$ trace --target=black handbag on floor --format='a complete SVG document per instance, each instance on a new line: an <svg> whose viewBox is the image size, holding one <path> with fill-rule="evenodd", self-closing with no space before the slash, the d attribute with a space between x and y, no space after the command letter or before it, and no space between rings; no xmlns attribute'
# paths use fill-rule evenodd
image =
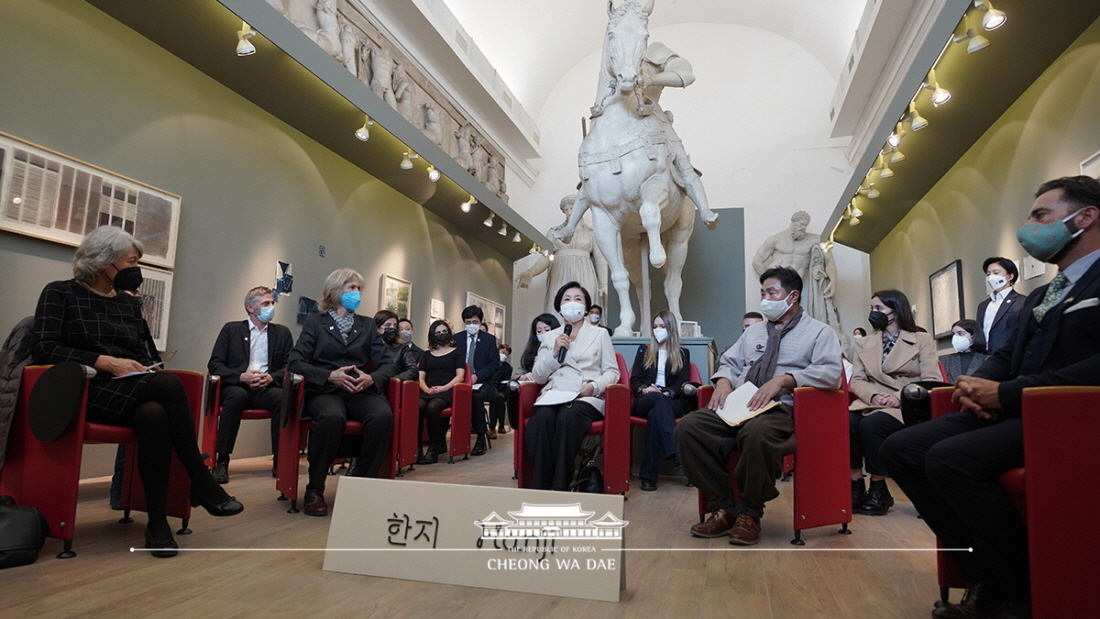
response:
<svg viewBox="0 0 1100 619"><path fill-rule="evenodd" d="M0 569L35 563L47 537L48 525L43 515L34 506L16 505L13 498L9 496L0 496Z"/></svg>
<svg viewBox="0 0 1100 619"><path fill-rule="evenodd" d="M589 457L583 460L576 480L570 487L570 492L602 493L604 488L604 482L601 470L596 461L600 455L602 445L598 445L592 452Z"/></svg>

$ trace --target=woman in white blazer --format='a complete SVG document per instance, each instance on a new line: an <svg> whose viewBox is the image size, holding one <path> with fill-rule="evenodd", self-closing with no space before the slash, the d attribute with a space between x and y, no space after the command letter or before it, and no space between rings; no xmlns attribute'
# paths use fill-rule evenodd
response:
<svg viewBox="0 0 1100 619"><path fill-rule="evenodd" d="M885 481L886 471L878 455L881 445L889 435L904 427L900 407L901 390L908 384L919 381L942 381L934 339L924 329L916 325L909 300L899 290L883 290L873 294L870 305L869 324L875 329L874 333L857 341L850 388L857 398L850 406L850 447L853 511L867 515L884 515L894 503ZM871 477L870 489L864 491L863 466Z"/></svg>
<svg viewBox="0 0 1100 619"><path fill-rule="evenodd" d="M559 289L554 300L554 308L564 319L564 325L544 335L532 371L535 382L544 385L544 390L568 391L577 394L572 400L562 404L538 406L525 426L525 447L533 463L532 489L567 490L572 482L574 457L593 422L603 418L603 395L607 387L619 381L619 371L609 332L584 320L592 301L589 292L576 282L569 282Z"/></svg>

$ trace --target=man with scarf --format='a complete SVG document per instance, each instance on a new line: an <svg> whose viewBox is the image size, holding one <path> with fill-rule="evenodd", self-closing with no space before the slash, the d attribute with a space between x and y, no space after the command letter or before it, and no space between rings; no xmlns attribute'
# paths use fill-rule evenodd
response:
<svg viewBox="0 0 1100 619"><path fill-rule="evenodd" d="M715 389L708 406L684 416L676 426L676 438L680 451L683 469L689 480L708 494L710 515L706 521L691 527L692 536L712 538L730 532L730 543L736 545L758 544L764 504L778 496L775 481L784 457L795 452L793 429L793 389L804 386L834 389L840 387L841 367L841 349L835 332L827 325L808 316L801 307L802 279L794 270L784 267L767 269L761 276L761 312L767 320L749 326L735 344L722 355L719 367L711 379ZM747 382L755 384L759 388L748 404L749 410L756 410L774 401L779 405L736 426L730 426L716 414L731 391ZM736 450L741 456L733 472L740 496L740 502L735 504L730 484L729 455Z"/></svg>

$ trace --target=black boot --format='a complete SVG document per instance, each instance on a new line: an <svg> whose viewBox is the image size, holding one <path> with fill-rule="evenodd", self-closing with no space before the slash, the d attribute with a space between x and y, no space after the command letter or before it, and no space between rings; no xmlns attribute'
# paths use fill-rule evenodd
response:
<svg viewBox="0 0 1100 619"><path fill-rule="evenodd" d="M486 442L486 438L484 434L478 434L475 444L472 449L470 453L471 456L479 456L484 455L487 451Z"/></svg>
<svg viewBox="0 0 1100 619"><path fill-rule="evenodd" d="M421 447L421 453L417 461L417 464L422 465L428 465L438 462L438 453L436 449L437 444L433 442Z"/></svg>
<svg viewBox="0 0 1100 619"><path fill-rule="evenodd" d="M866 499L866 488L862 477L860 480L851 480L851 493L852 509L851 513L854 513L860 509Z"/></svg>
<svg viewBox="0 0 1100 619"><path fill-rule="evenodd" d="M885 515L894 504L894 501L890 493L885 480L872 480L865 501L859 509L859 513L866 515L878 516Z"/></svg>

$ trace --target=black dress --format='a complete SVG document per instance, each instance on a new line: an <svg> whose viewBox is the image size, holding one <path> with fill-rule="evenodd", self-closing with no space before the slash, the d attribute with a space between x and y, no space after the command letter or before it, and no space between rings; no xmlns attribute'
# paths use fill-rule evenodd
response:
<svg viewBox="0 0 1100 619"><path fill-rule="evenodd" d="M147 366L160 360L146 322L141 313L142 298L122 292L110 297L96 294L74 280L52 282L45 287L37 304L34 327L36 338L33 348L34 362L41 364L53 364L65 361L74 361L92 367L100 355L134 360ZM90 422L128 426L133 406L153 374L115 379L107 372L99 372L89 385L87 417Z"/></svg>
<svg viewBox="0 0 1100 619"><path fill-rule="evenodd" d="M418 366L419 370L425 372L425 383L430 387L446 385L455 379L457 370L465 368L465 361L455 348L449 353L439 356L433 355L430 350L425 350L421 356ZM453 389L438 393L430 394L421 391L420 395L421 399L444 399L449 406L452 401Z"/></svg>

